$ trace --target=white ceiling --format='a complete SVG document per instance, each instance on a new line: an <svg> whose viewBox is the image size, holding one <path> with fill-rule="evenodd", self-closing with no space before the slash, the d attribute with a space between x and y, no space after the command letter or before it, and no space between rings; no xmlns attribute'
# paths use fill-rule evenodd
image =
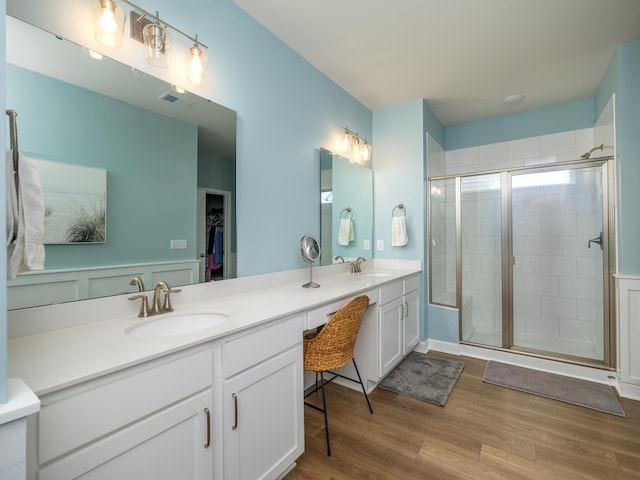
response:
<svg viewBox="0 0 640 480"><path fill-rule="evenodd" d="M298 53L371 110L376 110L423 98L445 126L449 126L593 96L602 78L617 45L640 39L640 0L325 0L313 2L306 0L234 0L238 5ZM518 105L505 105L502 99L513 94L522 94L526 98Z"/></svg>

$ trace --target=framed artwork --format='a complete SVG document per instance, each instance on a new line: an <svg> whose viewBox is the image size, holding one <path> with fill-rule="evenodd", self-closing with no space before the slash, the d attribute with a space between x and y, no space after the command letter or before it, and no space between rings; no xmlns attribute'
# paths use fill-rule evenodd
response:
<svg viewBox="0 0 640 480"><path fill-rule="evenodd" d="M40 175L43 190L45 207L45 223L44 244L106 243L107 170L103 169L30 158Z"/></svg>

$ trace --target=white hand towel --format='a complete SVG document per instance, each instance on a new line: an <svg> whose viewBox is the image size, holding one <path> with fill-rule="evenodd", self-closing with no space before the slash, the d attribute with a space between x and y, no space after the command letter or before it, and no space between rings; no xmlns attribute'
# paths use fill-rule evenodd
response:
<svg viewBox="0 0 640 480"><path fill-rule="evenodd" d="M407 245L408 241L407 231L406 226L406 218L403 214L403 216L392 216L392 229L391 236L392 234L391 246L403 246Z"/></svg>
<svg viewBox="0 0 640 480"><path fill-rule="evenodd" d="M341 218L339 227L338 236L338 244L344 246L348 246L349 241L353 241L353 235L354 237L351 220L350 218Z"/></svg>
<svg viewBox="0 0 640 480"><path fill-rule="evenodd" d="M6 219L7 245L11 244L14 240L17 232L18 214L18 209L17 194L14 176L13 161L13 152L9 150L6 154Z"/></svg>
<svg viewBox="0 0 640 480"><path fill-rule="evenodd" d="M13 279L17 274L32 270L40 270L44 269L45 251L43 243L44 233L44 196L38 171L28 158L20 155L19 160L19 184L18 225L15 245L7 266L7 274L9 279Z"/></svg>

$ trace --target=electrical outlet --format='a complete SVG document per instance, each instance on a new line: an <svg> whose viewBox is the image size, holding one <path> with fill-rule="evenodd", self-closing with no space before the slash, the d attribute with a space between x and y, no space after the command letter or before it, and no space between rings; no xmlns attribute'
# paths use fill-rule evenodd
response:
<svg viewBox="0 0 640 480"><path fill-rule="evenodd" d="M384 241L382 240L378 240L377 243L377 250L379 251L383 251L384 249Z"/></svg>
<svg viewBox="0 0 640 480"><path fill-rule="evenodd" d="M365 239L363 242L363 248L366 252L367 251L371 249L370 241L369 239Z"/></svg>
<svg viewBox="0 0 640 480"><path fill-rule="evenodd" d="M172 250L175 249L186 249L187 247L187 240L171 240L170 243L170 247Z"/></svg>

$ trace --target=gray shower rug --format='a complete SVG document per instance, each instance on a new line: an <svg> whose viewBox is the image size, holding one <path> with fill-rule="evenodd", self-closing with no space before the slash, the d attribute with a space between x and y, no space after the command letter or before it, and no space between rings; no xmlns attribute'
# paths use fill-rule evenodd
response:
<svg viewBox="0 0 640 480"><path fill-rule="evenodd" d="M444 406L464 367L464 363L435 357L412 351L403 361L377 385L381 388L399 393L424 401Z"/></svg>
<svg viewBox="0 0 640 480"><path fill-rule="evenodd" d="M573 378L493 361L489 361L486 366L483 378L485 382L553 399L615 415L624 417L625 414L616 396L610 386L585 380Z"/></svg>

